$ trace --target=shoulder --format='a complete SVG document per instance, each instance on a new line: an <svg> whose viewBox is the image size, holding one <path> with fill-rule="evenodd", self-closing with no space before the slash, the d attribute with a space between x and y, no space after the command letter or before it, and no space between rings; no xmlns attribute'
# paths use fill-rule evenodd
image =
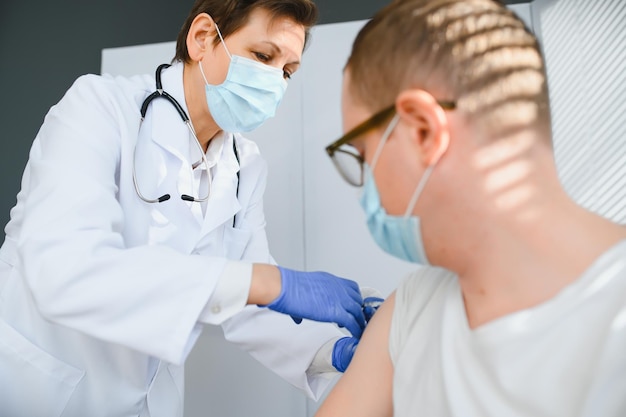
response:
<svg viewBox="0 0 626 417"><path fill-rule="evenodd" d="M138 76L129 78L104 75L87 74L77 78L58 103L51 107L46 116L36 138L37 145L42 151L63 150L71 146L75 153L81 150L94 150L102 156L104 152L108 152L112 160L117 160L119 147L126 136L136 134L140 119L140 106L145 95L144 90L149 86L147 77Z"/></svg>
<svg viewBox="0 0 626 417"><path fill-rule="evenodd" d="M431 267L421 267L407 277L396 290L395 303L391 323L389 348L391 357L395 359L412 332L418 331L428 335L432 326L438 326L439 320L442 316L442 310L451 291L455 291L459 289L457 277L454 273L441 268Z"/></svg>
<svg viewBox="0 0 626 417"><path fill-rule="evenodd" d="M619 265L622 271L626 270L626 239L625 239L618 242L610 248L602 255L600 256L599 261L603 261L603 258L607 258L606 262Z"/></svg>
<svg viewBox="0 0 626 417"><path fill-rule="evenodd" d="M445 269L434 267L422 267L407 276L397 289L396 294L396 311L400 310L399 313L404 314L406 309L416 310L419 315L419 310L429 303L433 301L433 297L442 296L452 286L456 285L457 279L455 274Z"/></svg>
<svg viewBox="0 0 626 417"><path fill-rule="evenodd" d="M125 110L128 108L135 108L138 115L140 105L146 95L150 93L152 78L147 75L141 75L130 77L126 77L106 75L87 74L78 77L67 91L57 106L61 109L65 107L81 107L82 112L88 112L90 108L99 112L121 108Z"/></svg>
<svg viewBox="0 0 626 417"><path fill-rule="evenodd" d="M82 92L96 92L107 93L111 95L118 94L124 94L124 95L149 92L154 90L153 77L146 74L142 75L137 75L129 77L119 76L113 76L109 74L100 75L96 74L85 74L76 79L69 91Z"/></svg>

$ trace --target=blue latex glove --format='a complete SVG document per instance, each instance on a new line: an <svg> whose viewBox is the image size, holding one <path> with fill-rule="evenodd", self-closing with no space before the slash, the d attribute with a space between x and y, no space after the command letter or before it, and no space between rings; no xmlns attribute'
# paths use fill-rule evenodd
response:
<svg viewBox="0 0 626 417"><path fill-rule="evenodd" d="M332 364L335 369L340 372L345 372L348 366L351 361L357 346L359 342L359 339L352 337L343 337L336 342L333 348L332 357Z"/></svg>
<svg viewBox="0 0 626 417"><path fill-rule="evenodd" d="M363 302L358 285L353 281L341 278L325 272L304 272L278 267L281 274L282 289L279 297L266 307L272 310L291 315L297 323L303 318L324 322L332 322L344 327L355 337L360 337L366 324L365 318L362 308Z"/></svg>

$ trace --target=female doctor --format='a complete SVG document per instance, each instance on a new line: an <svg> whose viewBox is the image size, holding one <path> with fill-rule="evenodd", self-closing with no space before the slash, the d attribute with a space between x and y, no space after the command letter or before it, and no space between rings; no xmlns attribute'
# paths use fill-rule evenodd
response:
<svg viewBox="0 0 626 417"><path fill-rule="evenodd" d="M275 112L291 75L298 69L310 27L315 23L317 11L311 0L197 0L179 35L173 66L160 66L155 75L128 78L88 75L79 78L56 106L51 108L33 144L0 254L0 414L5 417L183 416L183 365L204 324L222 324L227 338L241 346L276 373L314 397L320 395L328 380L322 373L332 370L331 359L350 361L350 345L336 326L319 321L337 323L358 338L365 324L357 283L322 272L301 272L273 266L266 238L262 200L266 179L266 166L256 145L237 133L254 129Z"/></svg>

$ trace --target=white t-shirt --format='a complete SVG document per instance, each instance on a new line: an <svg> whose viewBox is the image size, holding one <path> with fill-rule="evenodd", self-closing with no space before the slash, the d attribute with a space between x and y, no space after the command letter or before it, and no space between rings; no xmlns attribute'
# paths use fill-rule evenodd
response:
<svg viewBox="0 0 626 417"><path fill-rule="evenodd" d="M439 268L423 268L412 275L398 288L390 335L390 353L394 366L393 397L395 416L515 417L522 416L542 417L546 416L626 417L626 241L622 241L605 253L576 281L565 288L552 299L535 307L502 317L472 330L468 325L458 279L453 273Z"/></svg>

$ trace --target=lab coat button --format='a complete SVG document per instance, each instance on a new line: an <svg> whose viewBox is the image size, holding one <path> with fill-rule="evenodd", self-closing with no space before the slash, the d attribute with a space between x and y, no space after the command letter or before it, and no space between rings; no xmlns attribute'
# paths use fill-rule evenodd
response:
<svg viewBox="0 0 626 417"><path fill-rule="evenodd" d="M214 314L219 314L221 311L221 307L218 305L216 305L211 308L211 312Z"/></svg>

